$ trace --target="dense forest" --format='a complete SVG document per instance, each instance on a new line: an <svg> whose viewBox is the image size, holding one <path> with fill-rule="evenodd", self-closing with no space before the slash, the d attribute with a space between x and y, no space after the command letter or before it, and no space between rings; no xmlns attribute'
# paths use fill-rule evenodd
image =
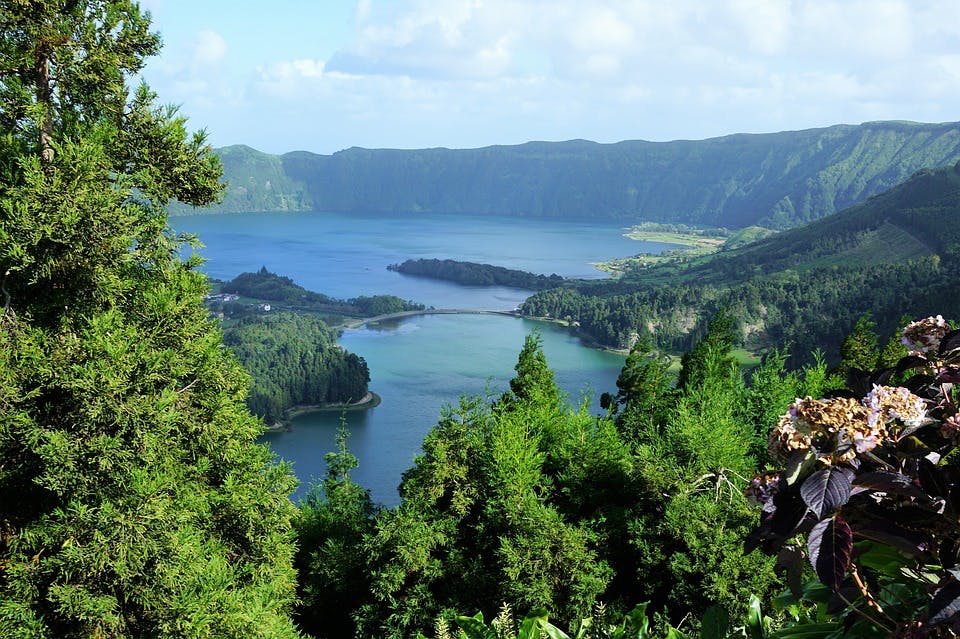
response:
<svg viewBox="0 0 960 639"><path fill-rule="evenodd" d="M639 342L632 350L613 391L604 395L605 415L594 416L568 403L558 390L535 335L527 338L508 389L494 401L466 397L442 414L400 487L402 503L394 509L379 508L349 476L356 463L342 433L339 450L328 455L328 476L300 506L298 566L302 601L296 615L302 629L316 636L446 637L459 628L468 637L510 638L517 629L511 611L534 612L523 622L554 637L621 637L665 636L819 638L893 636L950 636L925 625L947 627L957 618L960 585L945 566L956 560L960 528L943 499L960 491L955 463L945 458L957 445L957 393L942 379L960 380L960 334L938 316L911 323L884 341L866 316L843 342L841 370L848 371L847 385L819 359L803 369L787 371L785 350L770 352L759 367L746 375L730 355L735 336L732 317L721 313L711 321L707 334L684 356L678 377L668 372L668 362ZM914 627L916 635L891 634ZM885 386L896 378L907 387Z"/></svg>
<svg viewBox="0 0 960 639"><path fill-rule="evenodd" d="M272 425L282 419L288 409L300 405L318 405L355 402L364 399L368 392L369 372L364 359L346 351L336 343L336 334L316 316L287 313L272 313L243 319L224 329L223 343L230 348L253 378L246 401L250 411Z"/></svg>
<svg viewBox="0 0 960 639"><path fill-rule="evenodd" d="M181 239L166 226L166 205L173 200L200 206L218 200L222 191L220 163L200 133L190 134L178 110L164 106L138 77L146 59L160 49L160 36L150 31L149 15L128 0L92 0L76 2L0 0L0 333L0 636L5 638L250 637L294 638L302 636L290 617L296 594L291 521L297 511L288 499L296 480L255 440L263 426L244 405L248 377L224 345L202 302L208 286L196 259L180 260Z"/></svg>
<svg viewBox="0 0 960 639"><path fill-rule="evenodd" d="M474 149L375 150L352 148L328 156L299 151L275 157L239 145L218 150L230 185L222 204L214 208L220 212L306 210L408 215L422 213L616 219L631 223L643 220L738 228L755 225L782 230L817 219L895 186L920 169L953 164L960 160L960 125L899 122L872 123L757 135L742 134L697 141L596 143L580 140L553 143L541 142ZM189 213L189 207L178 207L176 212Z"/></svg>
<svg viewBox="0 0 960 639"><path fill-rule="evenodd" d="M684 356L676 377L645 335L635 342L599 416L573 405L559 391L536 335L527 337L508 387L491 397L465 397L442 413L400 486L400 506L381 508L350 476L356 463L344 431L327 457L327 474L299 507L289 501L296 480L256 439L264 426L244 405L248 379L203 304L209 284L166 223L165 207L172 199L198 207L221 195L220 166L201 134L191 135L175 109L159 107L147 86L127 87L161 43L136 3L123 0L0 2L0 293L0 637L15 639L406 637L525 639L723 638L794 639L954 638L960 630L960 330L936 314L878 334L875 320L862 314L840 342L837 375L816 355L806 366L787 368L787 348L769 350L760 366L746 374L730 354L745 329L728 309L715 312ZM918 257L896 263L867 259L860 291L888 288L896 299L916 288L938 304L956 304L954 169L931 170L878 202L891 205L880 228L850 229L852 238L894 232ZM262 323L240 324L241 342L293 371L329 336L312 318L281 314L270 320L305 339L299 352L269 352L276 332ZM830 271L822 262L808 268L787 260L798 288ZM720 264L767 264L749 246ZM312 373L305 367L303 393L320 392Z"/></svg>
<svg viewBox="0 0 960 639"><path fill-rule="evenodd" d="M388 265L388 269L401 273L450 281L463 285L478 286L504 286L532 290L539 290L556 287L563 283L563 278L555 273L549 276L535 274L520 270L485 264L448 259L411 259L398 264Z"/></svg>
<svg viewBox="0 0 960 639"><path fill-rule="evenodd" d="M689 262L670 262L633 272L621 279L574 283L535 294L522 305L521 312L534 316L559 318L574 323L584 335L602 344L625 347L646 334L665 350L684 351L703 335L710 317L723 307L737 318L738 342L755 349L791 343L796 353L808 356L816 347L834 353L859 316L868 311L879 320L883 331L890 331L903 314L960 313L960 238L955 222L960 208L960 164L950 167L919 172L903 184L865 202L801 228L793 229L733 250L723 251Z"/></svg>

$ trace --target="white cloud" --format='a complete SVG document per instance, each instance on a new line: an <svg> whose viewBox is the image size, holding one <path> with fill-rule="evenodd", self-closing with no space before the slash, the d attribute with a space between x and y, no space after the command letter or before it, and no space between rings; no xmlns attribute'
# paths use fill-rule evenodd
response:
<svg viewBox="0 0 960 639"><path fill-rule="evenodd" d="M577 19L579 26L571 32L571 42L581 51L593 52L598 50L605 51L622 51L628 49L636 41L633 27L618 13L608 8L596 10L585 10Z"/></svg>
<svg viewBox="0 0 960 639"><path fill-rule="evenodd" d="M222 36L215 32L210 30L203 30L198 33L193 44L191 65L195 68L200 69L213 67L221 63L226 56L228 47L226 41Z"/></svg>
<svg viewBox="0 0 960 639"><path fill-rule="evenodd" d="M389 2L358 0L349 6L352 33L336 53L302 46L237 68L239 53L226 47L241 37L224 23L195 36L192 48L183 48L180 65L169 73L180 81L172 99L185 102L202 98L211 104L230 96L252 114L247 131L269 126L278 140L285 125L299 132L317 128L315 150L332 150L341 146L461 146L582 137L608 141L631 138L661 139L704 137L742 131L770 131L880 118L960 120L960 29L955 0L591 0L396 0Z"/></svg>
<svg viewBox="0 0 960 639"><path fill-rule="evenodd" d="M355 15L357 21L362 23L368 20L372 14L372 0L358 0Z"/></svg>

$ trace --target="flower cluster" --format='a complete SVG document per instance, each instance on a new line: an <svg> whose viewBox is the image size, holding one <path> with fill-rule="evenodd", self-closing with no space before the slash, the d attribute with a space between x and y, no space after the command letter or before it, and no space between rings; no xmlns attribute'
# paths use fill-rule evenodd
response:
<svg viewBox="0 0 960 639"><path fill-rule="evenodd" d="M773 458L786 459L793 451L815 448L822 461L849 461L858 454L870 451L889 436L887 425L894 421L907 426L919 426L926 418L926 404L923 399L915 395L905 388L875 385L862 403L851 398L815 399L808 397L796 400L778 422L769 439L768 450Z"/></svg>
<svg viewBox="0 0 960 639"><path fill-rule="evenodd" d="M745 490L745 495L749 503L753 505L764 505L776 495L778 488L781 476L780 472L765 472L753 477Z"/></svg>
<svg viewBox="0 0 960 639"><path fill-rule="evenodd" d="M832 610L818 609L817 622L823 613L847 636L866 638L881 634L899 637L955 637L960 624L960 577L950 566L956 563L955 541L959 537L960 485L957 481L956 450L960 443L960 402L953 384L960 383L960 330L953 330L939 315L908 324L903 333L903 343L913 351L894 365L871 371L855 371L848 376L848 389L834 392L844 397L795 399L770 435L769 453L787 468L754 477L745 491L748 499L762 507L759 526L747 537L747 548L778 556L778 563L797 583L809 563L822 584L838 594L847 589L859 595ZM875 551L878 557L900 557L896 562L863 560ZM861 539L872 542L861 556L856 544ZM876 382L897 379L903 386L887 386ZM879 605L890 592L896 592L895 600ZM799 547L798 537L805 538L805 551ZM789 628L805 630L805 621Z"/></svg>
<svg viewBox="0 0 960 639"><path fill-rule="evenodd" d="M781 417L777 426L771 434L768 447L771 457L786 458L794 451L815 447L821 458L829 459L835 453L839 455L837 461L846 461L855 457L854 442L867 439L871 436L884 436L886 432L872 431L867 427L868 410L856 400L848 398L838 398L819 400L807 397L791 404L788 413Z"/></svg>
<svg viewBox="0 0 960 639"><path fill-rule="evenodd" d="M874 385L873 389L864 399L864 404L870 411L868 418L868 426L872 428L879 422L887 423L898 420L906 426L918 426L923 422L926 416L926 404L923 399L915 395L905 388Z"/></svg>
<svg viewBox="0 0 960 639"><path fill-rule="evenodd" d="M802 432L797 429L794 417L788 413L780 417L777 425L771 433L768 442L768 452L773 459L789 457L792 452L798 450L807 450L811 444L811 437L809 432Z"/></svg>
<svg viewBox="0 0 960 639"><path fill-rule="evenodd" d="M910 323L903 329L901 341L910 351L911 355L925 356L929 354L936 354L943 338L951 329L940 314Z"/></svg>

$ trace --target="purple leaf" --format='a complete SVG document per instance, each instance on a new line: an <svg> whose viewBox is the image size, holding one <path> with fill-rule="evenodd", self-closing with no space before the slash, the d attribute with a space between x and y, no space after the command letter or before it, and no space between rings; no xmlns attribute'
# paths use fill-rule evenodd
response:
<svg viewBox="0 0 960 639"><path fill-rule="evenodd" d="M929 501L929 496L922 490L915 485L910 477L901 473L886 471L876 471L859 475L853 481L853 486L860 488L867 488L875 491L906 496Z"/></svg>
<svg viewBox="0 0 960 639"><path fill-rule="evenodd" d="M872 518L854 523L858 537L877 542L894 548L913 557L921 556L928 551L928 540L927 536L899 526L891 520L884 518Z"/></svg>
<svg viewBox="0 0 960 639"><path fill-rule="evenodd" d="M828 515L847 502L851 494L853 473L848 468L828 467L809 476L800 487L801 496L808 507L819 518Z"/></svg>
<svg viewBox="0 0 960 639"><path fill-rule="evenodd" d="M850 526L838 516L820 521L815 525L808 538L808 551L811 563L820 581L835 591L839 589L844 580L850 563L853 546L853 536Z"/></svg>
<svg viewBox="0 0 960 639"><path fill-rule="evenodd" d="M954 330L947 333L941 340L938 352L938 355L941 356L953 350L960 348L960 330Z"/></svg>
<svg viewBox="0 0 960 639"><path fill-rule="evenodd" d="M953 620L960 611L960 583L954 581L937 592L930 604L929 609L930 618L929 623L935 625Z"/></svg>
<svg viewBox="0 0 960 639"><path fill-rule="evenodd" d="M896 373L899 374L909 369L926 366L930 362L925 358L914 355L909 355L899 360L896 367Z"/></svg>

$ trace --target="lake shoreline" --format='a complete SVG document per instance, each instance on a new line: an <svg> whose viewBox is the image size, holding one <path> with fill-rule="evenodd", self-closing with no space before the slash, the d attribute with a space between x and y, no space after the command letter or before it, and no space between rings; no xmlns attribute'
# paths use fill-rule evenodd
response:
<svg viewBox="0 0 960 639"><path fill-rule="evenodd" d="M368 391L364 397L355 402L334 402L318 404L306 404L294 406L287 410L283 420L272 425L266 427L265 432L285 432L290 430L291 422L294 418L305 414L321 412L368 410L378 406L382 401L382 397L373 391Z"/></svg>
<svg viewBox="0 0 960 639"><path fill-rule="evenodd" d="M558 319L550 317L540 317L531 315L517 314L516 316L522 319L547 323L563 326L569 329L571 334L577 337L583 347L598 351L624 356L629 355L630 349L625 349L612 347L601 344L588 335L576 330L572 323L566 320Z"/></svg>

